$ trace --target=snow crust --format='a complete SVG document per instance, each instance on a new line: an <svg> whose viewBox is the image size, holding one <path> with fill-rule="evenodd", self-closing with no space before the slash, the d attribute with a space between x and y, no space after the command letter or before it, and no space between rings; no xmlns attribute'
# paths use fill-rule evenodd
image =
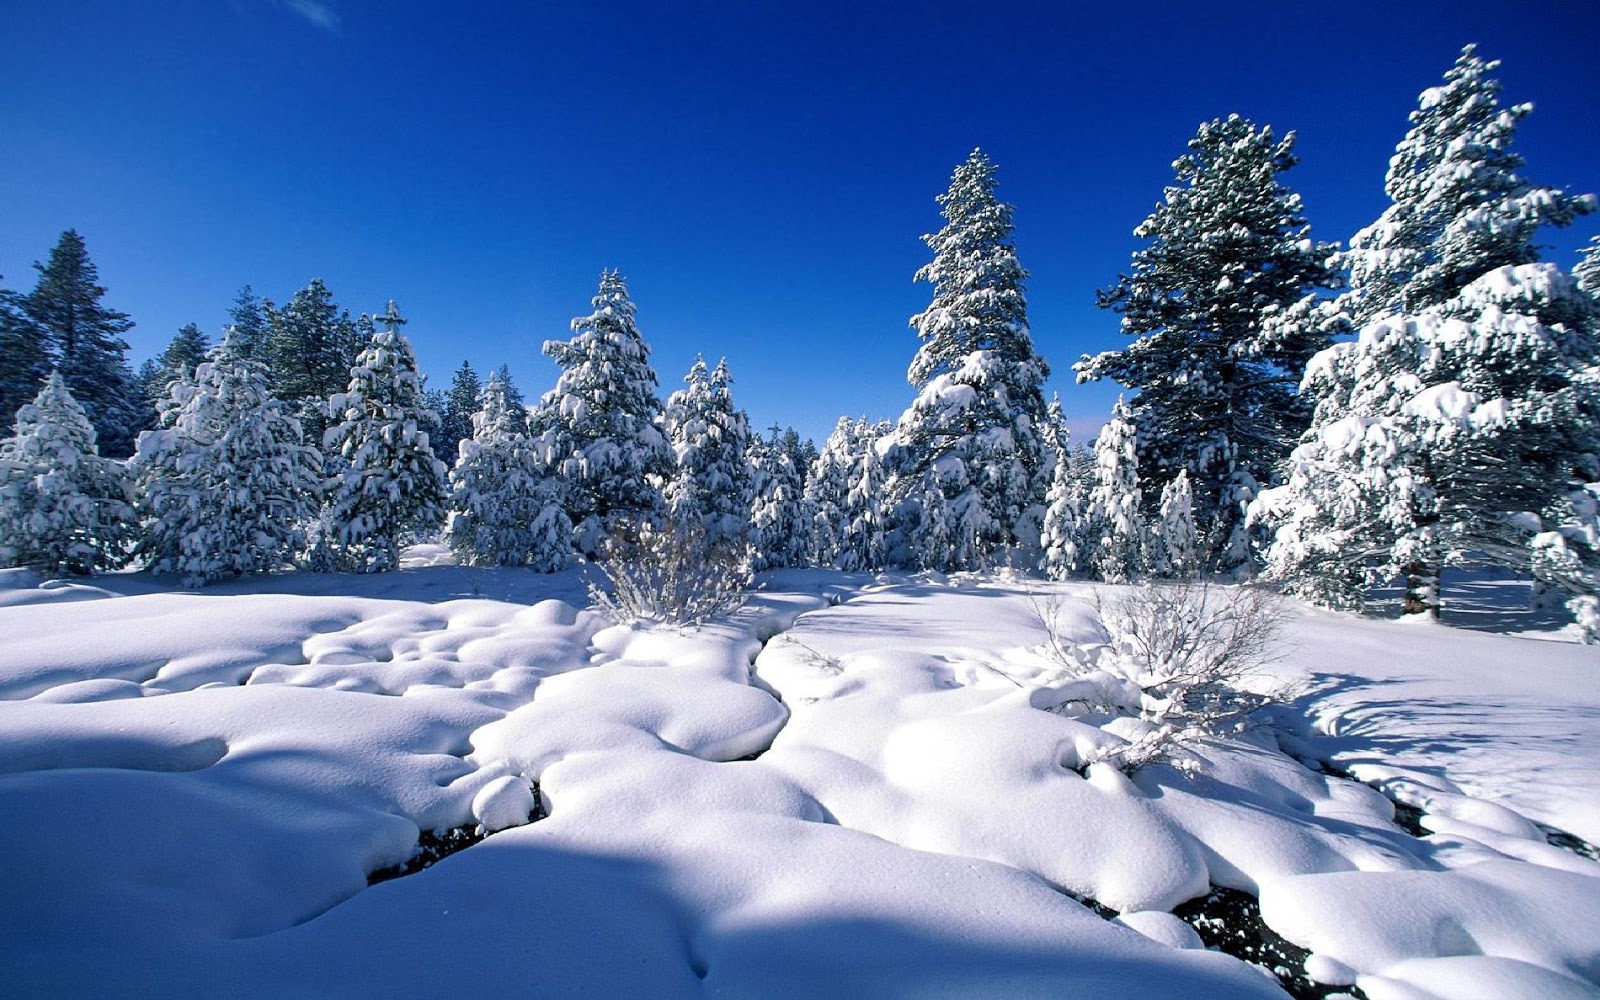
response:
<svg viewBox="0 0 1600 1000"><path fill-rule="evenodd" d="M818 571L777 571L736 617L692 632L621 628L582 608L578 575L456 568L428 549L384 577L271 577L184 594L140 575L58 587L16 571L0 575L0 832L11 870L0 884L0 957L15 995L416 996L442 992L596 997L1283 996L1261 971L1200 947L1192 929L1166 911L1217 884L1259 893L1268 924L1315 953L1312 967L1373 997L1594 996L1600 976L1600 865L1544 843L1533 819L1600 840L1600 715L1591 654L1579 646L1298 611L1283 675L1304 685L1277 723L1284 747L1332 760L1424 811L1425 838L1396 828L1390 800L1366 785L1303 768L1268 730L1198 749L1206 766L1196 778L1156 765L1129 776L1087 760L1118 733L1048 710L1074 694L1048 656L1046 617L1064 642L1105 642L1089 587L968 577L873 578ZM366 874L406 860L422 831L475 825L491 837L416 874L367 887ZM549 816L527 826L535 781ZM1068 892L1121 911L1107 923Z"/></svg>

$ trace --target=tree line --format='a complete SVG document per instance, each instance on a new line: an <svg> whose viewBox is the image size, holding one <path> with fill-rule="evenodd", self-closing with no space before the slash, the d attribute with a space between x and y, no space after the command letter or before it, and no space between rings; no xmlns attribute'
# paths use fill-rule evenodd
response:
<svg viewBox="0 0 1600 1000"><path fill-rule="evenodd" d="M1301 200L1285 183L1296 138L1235 115L1201 124L1155 210L1134 231L1144 243L1098 303L1119 314L1128 345L1077 361L1077 380L1115 379L1128 390L1091 448L1070 443L1058 403L1043 398L1050 367L1033 343L1010 206L998 199L995 164L975 149L939 199L945 226L924 238L933 257L915 276L932 287L930 307L910 319L920 341L907 373L915 395L895 422L844 418L819 451L790 431L756 436L733 401L729 367L698 363L664 403L624 280L604 272L590 313L573 321L573 338L544 345L562 370L555 386L526 407L504 369L483 381L465 364L445 392L424 393L398 311L350 319L317 281L280 308L243 292L219 346L188 327L137 375L121 360L128 318L105 308L80 238L64 234L31 295L4 295L4 404L26 401L55 370L4 446L0 554L27 563L19 543L52 465L37 458L42 421L95 431L107 456L128 453L129 501L141 538L106 544L106 552L207 578L294 561L313 568L392 569L402 541L441 529L463 561L556 569L646 525L697 523L707 545L748 545L753 565L964 570L1002 566L1115 581L1143 576L1264 575L1317 602L1357 608L1373 584L1404 579L1406 612L1437 614L1442 569L1477 559L1524 570L1594 625L1600 587L1600 239L1570 272L1539 260L1535 231L1593 212L1596 200L1527 182L1511 140L1531 105L1502 106L1495 68L1468 45L1440 85L1424 91L1385 178L1390 207L1345 246L1313 239ZM205 468L228 427L258 427L257 462L279 476L225 517L206 507L205 489L185 486L190 522L171 514L172 477ZM266 509L280 526L266 556L198 570L173 553L211 517L226 521ZM155 401L146 428L117 407L117 380ZM111 482L116 472L80 440L79 454L102 463L86 481ZM244 483L235 464L217 482Z"/></svg>

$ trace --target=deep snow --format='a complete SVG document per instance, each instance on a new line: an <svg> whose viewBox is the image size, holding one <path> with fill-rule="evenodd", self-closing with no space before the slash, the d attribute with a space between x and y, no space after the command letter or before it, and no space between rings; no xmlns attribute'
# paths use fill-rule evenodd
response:
<svg viewBox="0 0 1600 1000"><path fill-rule="evenodd" d="M1281 997L1262 971L1207 950L1167 911L1215 884L1259 894L1268 924L1312 953L1317 976L1383 998L1600 997L1600 865L1546 843L1535 821L1600 841L1600 655L1546 628L1528 636L1368 619L1292 607L1279 674L1300 686L1269 727L1200 751L1206 765L1195 778L1158 765L1128 777L1085 759L1113 736L1052 711L1040 607L1071 642L1104 641L1088 585L778 572L733 620L692 632L617 627L586 609L579 576L444 566L438 550L414 550L407 570L374 577L285 575L184 592L140 574L67 584L0 572L0 838L10 870L0 884L0 992L18 996L435 996L443 993L618 997ZM367 874L406 860L420 832L474 825L503 831L418 873L367 887ZM1365 785L1304 767L1288 754L1325 760L1423 811L1422 840L1395 826L1391 801ZM535 780L550 816L525 826ZM1109 923L1068 894L1120 911Z"/></svg>

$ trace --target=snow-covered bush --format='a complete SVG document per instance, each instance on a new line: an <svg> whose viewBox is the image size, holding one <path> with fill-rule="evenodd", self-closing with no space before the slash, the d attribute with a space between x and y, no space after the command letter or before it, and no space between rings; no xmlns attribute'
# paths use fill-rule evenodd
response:
<svg viewBox="0 0 1600 1000"><path fill-rule="evenodd" d="M617 529L605 539L597 565L610 586L604 587L595 579L588 580L589 597L598 608L619 624L654 622L683 626L697 625L743 606L751 578L749 541L729 538L711 542L704 525L690 519L658 528L646 521Z"/></svg>
<svg viewBox="0 0 1600 1000"><path fill-rule="evenodd" d="M1054 711L1097 723L1125 740L1095 758L1129 773L1154 762L1167 762L1187 772L1198 766L1191 750L1199 742L1242 732L1255 712L1281 697L1281 687L1260 669L1273 660L1283 619L1278 595L1261 588L1184 581L1146 584L1096 593L1096 607L1110 641L1102 645L1080 646L1062 639L1049 608L1038 609L1048 637L1045 651L1067 677L1054 685L1061 697Z"/></svg>

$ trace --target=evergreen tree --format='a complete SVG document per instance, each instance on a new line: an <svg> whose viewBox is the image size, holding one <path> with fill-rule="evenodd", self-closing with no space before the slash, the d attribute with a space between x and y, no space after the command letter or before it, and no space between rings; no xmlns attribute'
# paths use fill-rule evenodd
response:
<svg viewBox="0 0 1600 1000"><path fill-rule="evenodd" d="M902 558L915 559L916 535L929 528L918 508L929 489L938 488L956 525L948 568L974 568L989 563L1004 549L1037 547L1049 472L1040 430L1046 415L1041 385L1050 372L1045 360L1035 353L1027 322L1023 282L1027 275L1014 252L1012 207L996 200L995 167L978 149L954 173L948 191L938 198L947 225L924 238L935 257L914 276L935 286L930 307L910 320L922 342L907 375L920 392L895 429L896 466L888 500L903 528L897 548Z"/></svg>
<svg viewBox="0 0 1600 1000"><path fill-rule="evenodd" d="M878 449L878 443L890 434L891 426L885 423L875 425L861 419L852 433L852 450L848 457L847 476L848 488L841 513L844 529L838 566L847 571L879 570L886 565L888 556L887 520L884 502L887 475L883 456Z"/></svg>
<svg viewBox="0 0 1600 1000"><path fill-rule="evenodd" d="M752 493L751 531L756 570L807 565L811 556L812 514L806 503L804 476L794 462L796 449L785 433L774 427L768 439L754 438L751 445Z"/></svg>
<svg viewBox="0 0 1600 1000"><path fill-rule="evenodd" d="M703 359L697 359L685 379L688 387L672 394L664 411L663 425L676 462L676 470L664 491L667 510L674 524L696 519L704 526L707 545L742 544L748 537L752 497L751 469L749 457L750 437L746 416L734 406L731 394L731 378L724 359L708 377Z"/></svg>
<svg viewBox="0 0 1600 1000"><path fill-rule="evenodd" d="M42 329L28 319L23 308L21 295L0 287L0 422L9 421L20 407L33 399L50 372L49 348Z"/></svg>
<svg viewBox="0 0 1600 1000"><path fill-rule="evenodd" d="M1213 569L1231 573L1249 560L1244 509L1307 425L1309 414L1294 393L1305 365L1339 327L1316 307L1315 290L1334 285L1336 277L1326 261L1334 245L1311 242L1300 198L1281 184L1278 176L1295 164L1293 132L1279 138L1236 115L1202 124L1187 153L1173 164L1179 184L1165 188L1164 199L1134 233L1149 244L1134 253L1131 272L1097 297L1100 306L1122 313L1121 332L1137 339L1126 348L1085 357L1075 366L1080 382L1111 377L1136 393L1129 408L1138 425L1142 487L1149 497L1185 469L1192 478L1196 520L1210 527L1206 544Z"/></svg>
<svg viewBox="0 0 1600 1000"><path fill-rule="evenodd" d="M327 425L328 399L344 391L357 355L370 340L370 333L364 338L360 324L336 306L331 293L321 279L313 279L307 287L297 292L281 310L265 305L267 359L272 375L272 389L275 396L294 406L309 438L317 440Z"/></svg>
<svg viewBox="0 0 1600 1000"><path fill-rule="evenodd" d="M86 574L119 566L126 560L134 520L126 474L121 463L98 456L94 428L58 372L51 373L33 401L18 408L14 435L0 442L0 565L29 567L45 573Z"/></svg>
<svg viewBox="0 0 1600 1000"><path fill-rule="evenodd" d="M1300 595L1339 607L1360 608L1366 586L1402 575L1406 581L1405 612L1438 615L1441 569L1476 559L1539 573L1557 588L1582 593L1600 565L1600 547L1576 537L1572 546L1548 534L1576 518L1574 494L1600 477L1600 307L1553 264L1499 267L1459 290L1454 298L1413 315L1386 317L1364 328L1356 341L1334 345L1313 360L1304 389L1318 403L1313 427L1291 457L1289 481L1261 499L1257 515L1278 526L1268 557L1268 571ZM1556 559L1552 546L1562 547L1569 559Z"/></svg>
<svg viewBox="0 0 1600 1000"><path fill-rule="evenodd" d="M1355 235L1339 259L1350 272L1350 288L1342 303L1357 326L1365 326L1389 314L1412 314L1449 301L1467 284L1497 267L1530 263L1539 260L1533 233L1544 224L1564 225L1595 208L1594 196L1571 197L1556 189L1535 187L1516 175L1524 160L1510 149L1519 122L1533 111L1532 104L1499 107L1500 82L1489 76L1500 64L1478 58L1474 45L1467 45L1441 85L1422 92L1410 128L1390 162L1384 188L1392 202L1378 220Z"/></svg>
<svg viewBox="0 0 1600 1000"><path fill-rule="evenodd" d="M242 357L266 362L269 356L267 315L270 305L255 295L250 285L245 285L239 292L229 311L234 341L234 352Z"/></svg>
<svg viewBox="0 0 1600 1000"><path fill-rule="evenodd" d="M426 418L421 405L421 384L411 344L398 330L401 320L392 302L384 319L387 329L376 332L349 372L348 391L330 399L330 410L337 423L326 431L325 450L342 461L329 488L329 524L335 535L331 541L335 566L355 572L380 572L398 568L400 547L407 539L434 530L442 520L447 503L446 467L434 456L426 432L420 429Z"/></svg>
<svg viewBox="0 0 1600 1000"><path fill-rule="evenodd" d="M1113 418L1102 430L1095 443L1095 481L1086 503L1083 536L1088 567L1095 577L1109 583L1125 583L1137 576L1144 560L1144 528L1140 511L1142 500L1139 482L1137 437L1130 409L1119 399L1113 411Z"/></svg>
<svg viewBox="0 0 1600 1000"><path fill-rule="evenodd" d="M519 408L510 400L509 384L501 372L494 372L480 394L481 406L472 418L473 434L460 443L459 456L451 475L451 510L446 528L446 539L462 564L477 565L528 566L543 572L557 571L570 563L572 556L571 524L562 508L559 482L541 475L541 466Z"/></svg>
<svg viewBox="0 0 1600 1000"><path fill-rule="evenodd" d="M840 417L825 445L811 465L804 490L804 501L811 515L811 540L810 564L829 568L837 564L843 552L849 520L846 513L851 485L850 474L854 455L858 450L857 440L868 425L866 421Z"/></svg>
<svg viewBox="0 0 1600 1000"><path fill-rule="evenodd" d="M107 457L126 457L132 450L134 438L143 418L133 372L126 361L127 343L122 337L134 326L127 314L107 308L100 302L107 289L98 284L98 270L87 252L83 238L74 230L64 232L45 263L34 263L40 277L33 291L20 301L24 318L37 330L65 384L94 425L101 450Z"/></svg>
<svg viewBox="0 0 1600 1000"><path fill-rule="evenodd" d="M544 446L552 455L552 473L565 479L567 511L575 527L576 546L585 556L598 556L602 540L623 523L655 519L663 506L657 484L672 472L672 455L658 425L661 414L656 375L649 361L649 348L637 329L634 305L618 272L603 272L591 314L571 321L575 336L568 342L547 341L543 348L563 370L554 388L542 398L534 430L549 437Z"/></svg>
<svg viewBox="0 0 1600 1000"><path fill-rule="evenodd" d="M1050 579L1064 580L1079 567L1080 523L1086 491L1075 477L1069 451L1070 436L1065 424L1059 400L1054 398L1048 408L1043 437L1051 460L1052 479L1046 498L1046 511L1042 526L1040 567Z"/></svg>
<svg viewBox="0 0 1600 1000"><path fill-rule="evenodd" d="M1199 569L1200 543L1194 519L1192 492L1187 470L1180 470L1178 476L1163 488L1160 499L1159 520L1151 526L1149 542L1151 571L1158 577L1185 579L1192 576Z"/></svg>
<svg viewBox="0 0 1600 1000"><path fill-rule="evenodd" d="M210 348L205 336L196 324L190 323L183 326L156 359L153 368L140 367L140 380L151 409L155 409L159 401L167 397L170 383L176 379L192 377L197 367L207 361Z"/></svg>
<svg viewBox="0 0 1600 1000"><path fill-rule="evenodd" d="M1590 243L1581 251L1579 263L1572 269L1572 274L1581 289L1592 297L1600 298L1600 236L1591 237Z"/></svg>
<svg viewBox="0 0 1600 1000"><path fill-rule="evenodd" d="M435 444L435 452L442 461L453 463L456 459L460 442L475 435L475 416L479 409L479 402L485 388L478 375L469 362L464 360L453 376L449 390L443 396L443 404L440 410L440 428ZM497 393L506 409L506 416L526 431L525 419L512 407L507 397L509 383L503 379Z"/></svg>
<svg viewBox="0 0 1600 1000"><path fill-rule="evenodd" d="M171 381L161 408L161 427L141 435L130 469L136 476L139 514L144 527L140 551L153 571L182 573L187 586L277 568L291 561L303 544L301 526L317 514L323 464L319 451L302 443L301 428L286 406L269 393L266 365L239 353L237 334L230 328L209 359Z"/></svg>

